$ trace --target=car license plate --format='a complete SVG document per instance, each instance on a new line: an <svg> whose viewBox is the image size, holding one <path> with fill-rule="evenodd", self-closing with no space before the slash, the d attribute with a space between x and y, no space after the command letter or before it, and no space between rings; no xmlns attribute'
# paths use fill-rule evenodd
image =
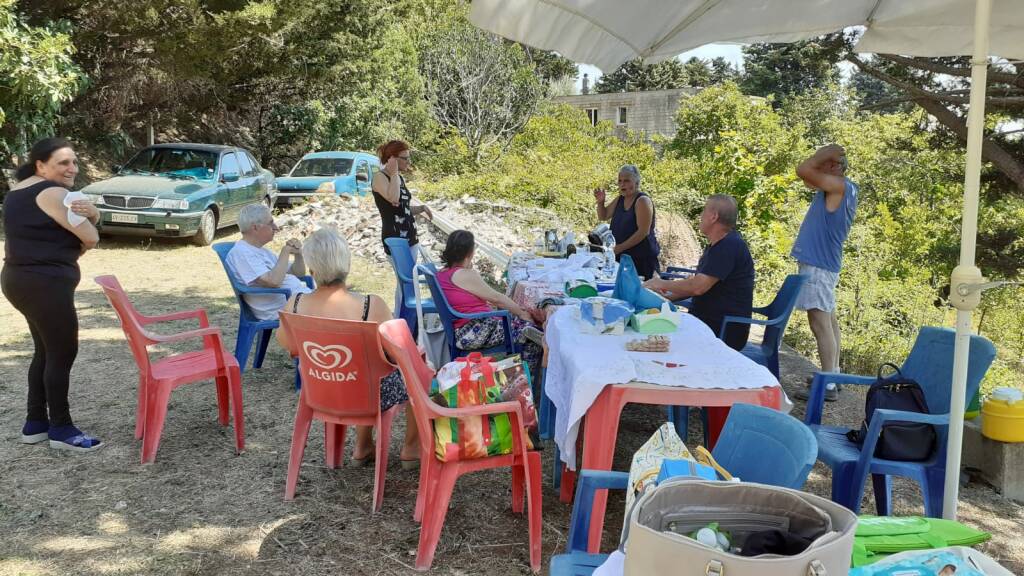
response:
<svg viewBox="0 0 1024 576"><path fill-rule="evenodd" d="M130 223L138 223L138 215L130 214L119 214L115 213L111 215L111 222Z"/></svg>

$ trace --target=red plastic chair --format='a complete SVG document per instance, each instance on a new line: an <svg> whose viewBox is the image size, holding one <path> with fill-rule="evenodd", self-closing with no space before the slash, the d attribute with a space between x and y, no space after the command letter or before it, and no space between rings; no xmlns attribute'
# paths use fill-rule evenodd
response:
<svg viewBox="0 0 1024 576"><path fill-rule="evenodd" d="M244 427L240 369L235 357L223 348L220 328L210 326L205 310L199 309L156 316L145 316L136 310L116 278L110 274L93 279L101 287L116 312L139 370L139 381L135 435L136 439L142 439L142 463L154 462L165 420L171 391L184 384L210 379L216 382L219 422L225 426L229 424L229 402L234 410L236 446L238 452L244 451ZM155 344L164 344L202 337L204 346L201 350L172 355L153 362L149 359L148 348ZM197 318L200 325L199 329L163 336L148 331L146 327L154 323Z"/></svg>
<svg viewBox="0 0 1024 576"><path fill-rule="evenodd" d="M382 413L380 409L380 381L395 369L382 354L377 323L324 318L280 312L281 326L286 330L299 361L299 370L302 382L294 425L285 494L286 501L294 498L298 476L312 420L316 419L325 422L325 441L326 463L329 468L336 468L341 462L347 426L376 426L375 476L372 511L379 511L382 504L392 425L395 415L405 404L396 405Z"/></svg>
<svg viewBox="0 0 1024 576"><path fill-rule="evenodd" d="M421 455L420 480L414 519L422 523L415 566L417 570L428 570L431 566L456 480L461 475L485 469L512 467L512 511L519 513L523 511L524 488L529 509L528 522L529 531L530 565L533 572L539 572L541 559L541 532L540 453L526 450L526 436L522 426L523 419L519 402L514 401L455 409L445 408L433 402L427 394L433 374L419 354L407 324L401 318L382 323L379 330L384 351L398 364L407 388L411 406L415 413L419 434ZM521 433L513 436L513 454L468 460L440 461L435 456L433 421L441 417L474 417L504 413L509 415L512 429Z"/></svg>

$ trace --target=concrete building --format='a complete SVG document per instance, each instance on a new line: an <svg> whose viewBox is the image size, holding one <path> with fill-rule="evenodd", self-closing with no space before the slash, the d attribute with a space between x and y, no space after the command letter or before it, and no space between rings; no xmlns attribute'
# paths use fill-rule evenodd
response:
<svg viewBox="0 0 1024 576"><path fill-rule="evenodd" d="M600 121L610 121L615 127L616 133L621 136L625 135L626 129L644 131L648 136L658 134L672 138L676 132L675 117L681 97L697 94L703 88L690 87L677 89L635 92L601 93L587 93L579 95L555 97L555 102L564 103L585 110L594 126Z"/></svg>

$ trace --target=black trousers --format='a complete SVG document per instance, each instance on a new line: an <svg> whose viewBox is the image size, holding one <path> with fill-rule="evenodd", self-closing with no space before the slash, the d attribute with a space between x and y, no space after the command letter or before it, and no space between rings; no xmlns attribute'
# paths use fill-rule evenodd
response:
<svg viewBox="0 0 1024 576"><path fill-rule="evenodd" d="M78 320L74 302L74 294L79 279L46 275L5 265L0 275L0 286L4 295L27 320L34 345L34 353L28 371L27 420L49 420L51 426L72 425L68 402L68 395L70 372L78 351Z"/></svg>

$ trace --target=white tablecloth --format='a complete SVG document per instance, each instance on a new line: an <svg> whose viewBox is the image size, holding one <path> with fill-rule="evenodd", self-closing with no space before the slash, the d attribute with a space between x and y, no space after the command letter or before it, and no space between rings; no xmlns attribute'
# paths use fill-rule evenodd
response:
<svg viewBox="0 0 1024 576"><path fill-rule="evenodd" d="M508 282L510 287L519 281L527 280L550 283L561 286L576 279L600 283L614 283L618 265L616 262L609 270L602 269L604 258L603 254L587 253L579 253L571 255L567 258L540 258L524 253L516 253L511 258L508 270Z"/></svg>
<svg viewBox="0 0 1024 576"><path fill-rule="evenodd" d="M626 341L645 337L630 330L620 336L583 334L578 306L566 306L558 309L549 319L545 329L545 340L549 350L544 392L556 406L555 441L561 452L561 459L575 470L575 450L580 421L605 386L635 381L662 385L706 389L745 389L778 386L778 381L769 370L725 345L703 322L685 313L679 330L671 335L671 350L666 353L629 352L625 348ZM682 366L668 368L655 362L677 363Z"/></svg>

